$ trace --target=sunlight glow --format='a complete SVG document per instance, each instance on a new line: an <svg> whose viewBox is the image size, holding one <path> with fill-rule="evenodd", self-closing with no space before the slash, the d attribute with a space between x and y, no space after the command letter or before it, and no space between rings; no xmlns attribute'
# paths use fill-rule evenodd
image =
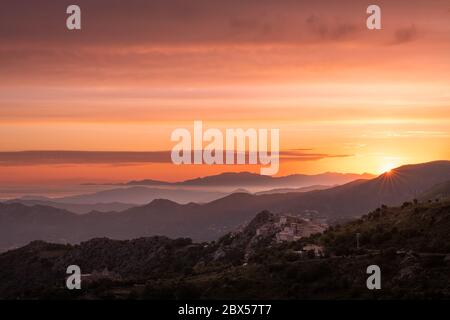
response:
<svg viewBox="0 0 450 320"><path fill-rule="evenodd" d="M397 166L394 163L390 162L389 163L385 163L381 166L380 171L380 173L390 173L392 169L393 169Z"/></svg>

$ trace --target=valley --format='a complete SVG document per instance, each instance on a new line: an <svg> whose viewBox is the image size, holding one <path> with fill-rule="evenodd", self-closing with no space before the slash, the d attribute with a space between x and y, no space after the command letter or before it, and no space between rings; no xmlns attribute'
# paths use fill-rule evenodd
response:
<svg viewBox="0 0 450 320"><path fill-rule="evenodd" d="M120 241L103 238L92 239L77 245L63 245L35 241L24 247L0 254L0 298L5 299L158 299L380 299L449 298L450 250L449 244L450 206L449 201L427 202L409 202L399 207L381 207L350 223L328 228L324 231L293 241L277 241L274 234L260 234L256 231L265 225L279 221L277 215L266 211L260 213L245 227L211 242L196 243L187 238L171 239L164 237L152 237ZM82 290L69 291L65 289L65 268L70 264L79 265L84 274L96 274L96 277L85 283ZM383 290L373 292L366 289L366 267L372 264L380 265L382 272ZM361 245L356 247L356 233L361 233ZM315 253L315 245L323 249L319 255Z"/></svg>

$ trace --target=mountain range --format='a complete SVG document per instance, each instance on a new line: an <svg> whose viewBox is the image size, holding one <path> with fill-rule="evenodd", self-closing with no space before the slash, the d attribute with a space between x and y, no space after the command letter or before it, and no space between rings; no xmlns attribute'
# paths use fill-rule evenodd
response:
<svg viewBox="0 0 450 320"><path fill-rule="evenodd" d="M85 214L89 213L93 211L102 212L119 212L136 206L136 204L123 203L119 202L95 203L91 204L81 203L69 203L57 201L51 198L43 197L39 197L35 198L31 197L32 198L23 198L7 200L3 201L3 203L19 203L28 206L33 206L37 205L44 206L49 206L55 208L62 209L78 214Z"/></svg>
<svg viewBox="0 0 450 320"><path fill-rule="evenodd" d="M384 299L448 299L450 295L448 288L450 269L450 203L443 201L424 202L410 201L399 207L383 206L349 223L329 228L323 232L289 242L277 242L272 233L262 235L258 231L265 226L276 224L279 219L275 214L266 211L259 213L243 228L225 235L216 241L205 243L196 243L186 238L171 239L156 236L123 241L104 238L92 239L77 245L66 245L34 241L26 246L0 254L0 299L238 299ZM382 268L382 290L366 290L367 266L375 263ZM78 265L83 273L81 290L66 290L67 265ZM360 234L358 247L355 239Z"/></svg>
<svg viewBox="0 0 450 320"><path fill-rule="evenodd" d="M156 186L165 185L189 187L209 187L234 189L239 187L248 189L253 192L277 188L293 188L308 187L312 185L327 185L327 186L344 184L357 179L370 179L376 176L368 173L361 174L328 172L314 175L295 174L286 176L276 177L268 176L247 172L228 172L214 175L177 182L167 182L149 179L143 180L131 181L124 184L127 185L137 185Z"/></svg>
<svg viewBox="0 0 450 320"><path fill-rule="evenodd" d="M174 183L152 180L134 181L117 185L108 185L108 189L91 193L63 197L53 198L42 196L28 196L2 201L8 203L21 203L27 205L46 205L68 210L75 213L84 214L93 211L107 212L114 211L122 211L137 205L147 204L156 199L165 199L182 204L193 202L198 203L206 203L226 196L232 193L240 192L251 193L251 189L258 194L263 194L297 192L303 192L327 188L359 179L367 179L374 176L367 174L352 174L326 173L315 175L294 175L276 178L245 172L238 173L227 173ZM308 183L321 183L316 185Z"/></svg>
<svg viewBox="0 0 450 320"><path fill-rule="evenodd" d="M319 217L325 218L331 223L345 219L355 218L382 205L396 205L421 195L437 185L450 181L450 161L437 161L421 164L403 166L370 180L359 180L328 189L305 192L259 195L244 193L234 193L219 199L203 204L194 203L180 204L168 200L158 199L148 204L131 208L124 211L107 213L93 212L80 216L65 210L39 205L29 207L19 203L0 203L0 246L3 250L23 245L33 240L42 240L61 243L68 242L75 243L97 237L107 237L115 239L127 239L145 236L162 235L174 238L181 237L190 237L197 241L216 239L226 233L249 221L260 211L269 210L275 213L288 213L301 214L313 212Z"/></svg>

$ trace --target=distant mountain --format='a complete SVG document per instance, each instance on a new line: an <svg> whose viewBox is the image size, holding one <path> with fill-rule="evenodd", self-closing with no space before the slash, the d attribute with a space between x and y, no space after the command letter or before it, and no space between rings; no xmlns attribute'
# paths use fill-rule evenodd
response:
<svg viewBox="0 0 450 320"><path fill-rule="evenodd" d="M117 239L126 239L144 236L161 235L172 237L190 237L199 241L215 239L226 233L251 220L257 212L268 210L275 213L293 213L304 214L313 212L331 222L342 219L354 218L383 205L395 205L411 200L437 184L450 180L450 161L437 161L423 164L403 166L371 180L360 180L330 189L296 193L257 195L245 193L234 193L225 197L203 204L190 203L182 205L168 200L155 200L144 206L134 207L119 213L92 213L79 216L63 210L42 206L29 207L18 204L0 204L0 248L8 248L22 245L36 239L58 242L77 242L101 236Z"/></svg>
<svg viewBox="0 0 450 320"><path fill-rule="evenodd" d="M0 203L0 251L20 246L32 240L45 240L59 243L68 241L64 237L70 234L70 225L74 226L73 232L77 232L80 216L65 210L46 206L35 205L30 207L19 203Z"/></svg>
<svg viewBox="0 0 450 320"><path fill-rule="evenodd" d="M293 175L282 177L272 177L246 172L239 173L227 173L173 183L149 179L129 182L118 188L110 189L88 194L83 194L58 198L32 197L22 197L20 201L27 200L24 204L30 204L30 200L37 201L36 204L48 205L69 210L75 212L87 212L90 206L81 207L77 205L99 205L91 210L104 211L106 207L111 207L111 211L119 211L129 206L106 206L107 203L117 203L141 205L146 204L156 199L165 199L184 204L191 202L204 203L218 199L231 193L242 192L249 193L259 189L261 194L283 193L294 192L302 192L326 188L324 183L331 183L328 185L338 185L362 178L367 179L374 176L367 174L353 174L327 173L315 175ZM66 205L56 205L60 203Z"/></svg>
<svg viewBox="0 0 450 320"><path fill-rule="evenodd" d="M27 206L32 206L36 205L47 206L67 210L79 214L84 214L89 213L93 211L104 212L110 212L114 211L119 212L136 206L136 204L132 204L116 202L103 203L85 204L78 204L61 202L53 201L49 198L45 198L40 200L36 200L31 198L26 199L20 198L18 199L6 200L5 203L19 203L23 204Z"/></svg>
<svg viewBox="0 0 450 320"><path fill-rule="evenodd" d="M376 176L367 173L361 174L326 173L314 175L309 175L297 174L280 177L276 177L266 176L254 173L246 172L241 172L237 173L231 172L210 176L171 183L163 181L161 185L171 185L188 187L205 187L240 188L246 188L259 191L276 188L296 188L305 187L313 185L340 185L354 180L363 179L370 179ZM132 181L125 184L127 185L149 185L154 186L162 182L153 180L143 180L139 181Z"/></svg>
<svg viewBox="0 0 450 320"><path fill-rule="evenodd" d="M274 194L284 193L301 192L305 192L317 190L323 190L331 188L336 186L315 185L312 185L312 186L296 188L284 188L272 189L265 191L256 192L255 194L257 195Z"/></svg>
<svg viewBox="0 0 450 320"><path fill-rule="evenodd" d="M208 202L225 196L229 193L215 191L197 190L177 188L152 188L141 186L136 186L134 187L110 189L90 194L85 194L60 198L52 199L55 202L75 204L94 204L115 202L130 203L137 205L146 204L156 199L167 199L178 203L201 202Z"/></svg>
<svg viewBox="0 0 450 320"><path fill-rule="evenodd" d="M105 190L92 193L55 198L44 197L40 196L25 196L16 199L4 200L2 202L9 203L13 202L27 205L40 204L68 210L77 213L83 214L92 211L99 211L103 212L114 211L122 211L137 205L142 205L147 204L156 199L165 199L184 204L191 202L205 203L225 196L233 192L225 192L203 189L175 187L157 187L136 186L132 187L123 187ZM244 188L239 190L246 192Z"/></svg>
<svg viewBox="0 0 450 320"><path fill-rule="evenodd" d="M172 185L172 183L164 181L150 179L146 179L144 180L136 180L130 181L124 184L125 185L134 186L138 185L139 186L145 185L146 186L167 186Z"/></svg>
<svg viewBox="0 0 450 320"><path fill-rule="evenodd" d="M252 193L246 189L242 188L239 188L234 190L230 193Z"/></svg>

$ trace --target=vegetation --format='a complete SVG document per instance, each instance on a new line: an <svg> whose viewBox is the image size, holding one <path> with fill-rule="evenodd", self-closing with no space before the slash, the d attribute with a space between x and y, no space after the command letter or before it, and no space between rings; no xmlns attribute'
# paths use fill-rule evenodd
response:
<svg viewBox="0 0 450 320"><path fill-rule="evenodd" d="M274 218L270 212L262 212L242 231L228 234L217 241L197 244L188 239L171 240L165 237L155 237L124 241L96 239L73 246L34 242L25 247L0 255L0 297L10 299L27 298L103 299L410 299L450 298L450 202L426 202L415 201L405 203L400 207L383 206L357 220L344 225L331 227L325 232L295 242L277 243L270 237L256 236L258 226ZM107 269L120 277L104 277L84 284L81 291L65 289L65 268L71 264L79 264L84 274ZM366 268L373 264L380 265L382 272L382 290L369 291L366 287ZM323 256L302 251L308 243L324 246ZM358 248L356 244L356 234L360 234Z"/></svg>

